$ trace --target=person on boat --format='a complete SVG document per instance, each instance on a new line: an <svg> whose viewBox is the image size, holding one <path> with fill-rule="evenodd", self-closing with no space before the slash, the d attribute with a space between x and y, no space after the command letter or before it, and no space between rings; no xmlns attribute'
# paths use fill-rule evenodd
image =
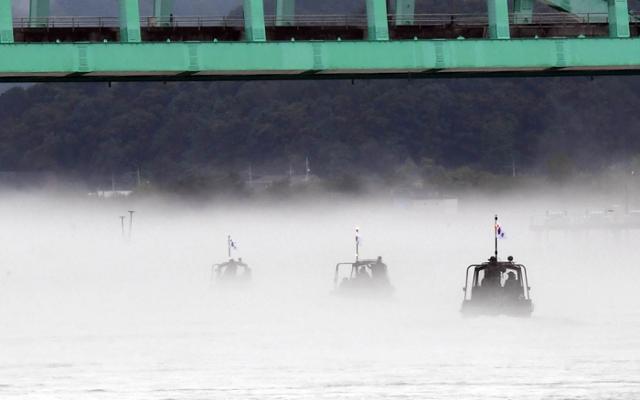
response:
<svg viewBox="0 0 640 400"><path fill-rule="evenodd" d="M360 266L357 272L357 279L362 280L366 280L370 279L370 276L365 266Z"/></svg>
<svg viewBox="0 0 640 400"><path fill-rule="evenodd" d="M237 262L237 265L242 268L244 269L243 278L248 279L250 279L252 272L251 268L247 265L249 264L244 263L241 257L240 257Z"/></svg>
<svg viewBox="0 0 640 400"><path fill-rule="evenodd" d="M501 272L498 267L497 258L495 257L491 257L488 264L486 265L484 278L481 285L483 287L490 288L494 288L501 287Z"/></svg>
<svg viewBox="0 0 640 400"><path fill-rule="evenodd" d="M510 271L507 276L507 280L505 281L504 288L505 292L508 297L513 297L517 298L520 296L522 289L520 282L517 280L516 273L512 271Z"/></svg>
<svg viewBox="0 0 640 400"><path fill-rule="evenodd" d="M382 257L380 255L375 262L371 266L371 271L372 279L379 281L387 281L388 279L387 269L388 269L387 265L382 261Z"/></svg>
<svg viewBox="0 0 640 400"><path fill-rule="evenodd" d="M231 279L235 278L237 276L238 264L234 259L231 259L226 263L222 265L225 267L224 276L224 278Z"/></svg>

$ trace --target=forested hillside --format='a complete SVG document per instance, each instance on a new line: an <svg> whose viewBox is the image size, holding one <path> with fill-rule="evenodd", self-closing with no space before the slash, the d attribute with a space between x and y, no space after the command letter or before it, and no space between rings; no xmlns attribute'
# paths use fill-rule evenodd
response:
<svg viewBox="0 0 640 400"><path fill-rule="evenodd" d="M316 174L331 179L345 176L370 175L388 179L404 168L424 169L439 166L449 169L468 167L473 170L509 175L513 159L522 173L543 174L555 163L586 171L597 171L640 154L640 116L637 111L640 100L640 78L599 78L458 80L287 82L144 84L53 84L13 89L0 96L0 171L51 171L92 182L101 177L141 168L156 185L170 188L177 183L201 178L212 172L240 175L251 165L256 173L286 171L291 163L300 173L308 156Z"/></svg>

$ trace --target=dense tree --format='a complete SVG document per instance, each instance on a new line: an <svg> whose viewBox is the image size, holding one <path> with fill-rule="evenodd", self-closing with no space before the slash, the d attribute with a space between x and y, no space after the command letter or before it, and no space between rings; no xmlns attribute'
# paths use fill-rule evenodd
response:
<svg viewBox="0 0 640 400"><path fill-rule="evenodd" d="M51 171L92 181L141 168L155 184L168 187L185 186L189 176L201 181L221 172L243 174L251 164L256 172L285 172L291 164L301 173L306 156L312 160L314 172L329 179L362 173L385 179L397 178L398 171L410 171L409 165L452 169L464 167L496 174L510 174L513 160L521 171L544 174L549 170L558 179L570 171L594 171L640 154L640 137L635 133L640 120L636 112L640 82L639 78L590 78L380 81L285 82L134 84L50 84L13 89L0 96L0 170Z"/></svg>

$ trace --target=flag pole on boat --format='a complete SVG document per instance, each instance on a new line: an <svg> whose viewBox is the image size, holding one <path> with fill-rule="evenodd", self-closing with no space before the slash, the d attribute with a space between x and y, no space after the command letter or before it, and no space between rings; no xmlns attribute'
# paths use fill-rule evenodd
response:
<svg viewBox="0 0 640 400"><path fill-rule="evenodd" d="M359 256L360 238L359 229L357 226L356 229L355 241L356 253L356 264L359 260Z"/></svg>
<svg viewBox="0 0 640 400"><path fill-rule="evenodd" d="M496 213L495 217L494 230L494 238L495 253L496 262L498 259L498 216Z"/></svg>

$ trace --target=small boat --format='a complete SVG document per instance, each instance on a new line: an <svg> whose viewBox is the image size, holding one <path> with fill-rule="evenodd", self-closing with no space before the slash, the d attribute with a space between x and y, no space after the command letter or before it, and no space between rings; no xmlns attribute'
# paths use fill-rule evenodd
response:
<svg viewBox="0 0 640 400"><path fill-rule="evenodd" d="M497 244L501 229L497 222L499 217L495 216L495 254L486 262L469 266L466 271L465 286L463 287L464 295L461 311L465 316L488 315L503 315L525 317L530 317L535 307L530 296L530 289L526 266L514 262L514 258L510 255L506 261L499 261Z"/></svg>

